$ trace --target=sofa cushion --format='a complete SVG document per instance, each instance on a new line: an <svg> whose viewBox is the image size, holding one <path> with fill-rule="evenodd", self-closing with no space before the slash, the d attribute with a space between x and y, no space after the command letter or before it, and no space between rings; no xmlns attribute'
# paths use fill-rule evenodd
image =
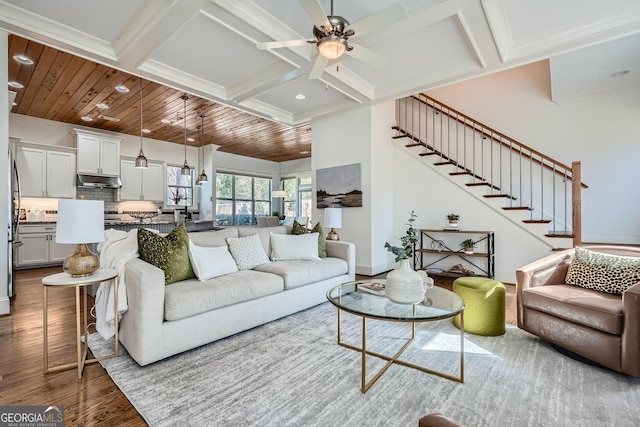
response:
<svg viewBox="0 0 640 427"><path fill-rule="evenodd" d="M583 287L588 289L615 294L621 294L625 292L627 288L639 282L640 280L640 257L630 257L594 252L584 248L576 247L573 261L570 265L566 277L566 283Z"/></svg>
<svg viewBox="0 0 640 427"><path fill-rule="evenodd" d="M295 260L293 261L276 261L268 264L257 266L255 270L272 273L281 276L284 280L284 289L290 289L306 285L345 274L348 272L348 264L343 259L326 257L316 261Z"/></svg>
<svg viewBox="0 0 640 427"><path fill-rule="evenodd" d="M250 270L243 270L232 274L220 276L203 282L193 279L174 283L165 287L164 316L166 321L174 321L223 307L262 297L283 291L284 287L282 278L276 275Z"/></svg>
<svg viewBox="0 0 640 427"><path fill-rule="evenodd" d="M318 221L311 231L307 230L306 227L300 224L294 219L293 225L291 230L291 234L298 235L309 233L318 233L318 256L322 258L327 257L326 246L326 240L324 235L324 231L321 224Z"/></svg>
<svg viewBox="0 0 640 427"><path fill-rule="evenodd" d="M191 265L188 252L188 247L189 239L183 222L171 232L164 237L142 228L138 230L138 250L141 259L163 270L165 277L165 285L179 281L195 277Z"/></svg>
<svg viewBox="0 0 640 427"><path fill-rule="evenodd" d="M210 247L198 246L189 241L189 256L194 273L200 281L206 280L223 275L232 273L238 271L237 264L226 246L220 246Z"/></svg>
<svg viewBox="0 0 640 427"><path fill-rule="evenodd" d="M318 240L317 233L298 235L289 235L277 234L271 233L271 258L273 261L284 260L304 260L319 261L318 250Z"/></svg>
<svg viewBox="0 0 640 427"><path fill-rule="evenodd" d="M238 227L229 227L221 230L210 230L188 233L189 238L195 245L203 247L212 247L227 246L226 238L231 237L238 238Z"/></svg>
<svg viewBox="0 0 640 427"><path fill-rule="evenodd" d="M261 244L259 236L254 234L249 236L236 238L228 238L227 241L231 253L237 265L239 270L247 270L252 269L259 265L269 263L270 261Z"/></svg>
<svg viewBox="0 0 640 427"><path fill-rule="evenodd" d="M258 236L266 254L270 254L271 252L270 237L271 233L284 234L288 234L288 227L284 226L276 226L272 227L238 227L239 237L243 237L253 235L258 235Z"/></svg>
<svg viewBox="0 0 640 427"><path fill-rule="evenodd" d="M623 305L621 296L587 289L572 285L548 285L522 289L522 302L524 306L542 312L547 313L566 320L613 334L618 335L622 334L623 320Z"/></svg>

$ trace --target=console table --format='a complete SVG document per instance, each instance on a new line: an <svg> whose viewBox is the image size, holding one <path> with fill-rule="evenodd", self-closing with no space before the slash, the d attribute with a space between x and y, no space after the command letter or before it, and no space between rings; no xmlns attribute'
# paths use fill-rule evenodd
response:
<svg viewBox="0 0 640 427"><path fill-rule="evenodd" d="M455 278L465 275L446 271L458 261L465 267L471 267L476 276L494 278L495 270L494 258L495 252L495 240L493 231L434 229L419 229L420 236L414 252L414 269L423 269L431 276ZM465 253L460 242L470 237L478 247L480 251L475 251L471 254Z"/></svg>

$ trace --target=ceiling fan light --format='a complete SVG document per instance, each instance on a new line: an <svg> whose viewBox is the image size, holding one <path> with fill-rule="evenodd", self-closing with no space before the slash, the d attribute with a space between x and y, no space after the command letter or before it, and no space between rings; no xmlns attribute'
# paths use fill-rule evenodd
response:
<svg viewBox="0 0 640 427"><path fill-rule="evenodd" d="M319 40L317 45L320 55L327 59L334 59L338 58L344 54L348 47L347 40L339 38L335 36L329 36Z"/></svg>

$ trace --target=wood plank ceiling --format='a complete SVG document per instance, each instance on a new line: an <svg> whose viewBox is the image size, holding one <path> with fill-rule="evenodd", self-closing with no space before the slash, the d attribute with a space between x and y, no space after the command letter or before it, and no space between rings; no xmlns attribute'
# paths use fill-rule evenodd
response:
<svg viewBox="0 0 640 427"><path fill-rule="evenodd" d="M141 131L140 120L140 83L138 77L11 34L9 40L8 76L10 82L17 82L25 87L21 88L8 87L17 93L14 106L11 111L18 114L139 136ZM311 157L311 128L310 124L294 127L270 121L187 93L188 99L187 104L187 136L195 140L186 142L192 146L211 144L221 145L218 151L278 162ZM153 142L147 138L180 144L184 144L184 109L183 92L143 79L143 127L151 131L145 135L145 144ZM12 58L16 55L24 55L33 61L33 65L24 65ZM202 122L201 115L205 116L203 138L199 139L197 128ZM119 85L125 85L130 91L122 94L114 88ZM120 119L113 121L102 119L98 116L106 116ZM100 109L96 104L106 104L110 108ZM84 121L81 117L90 117L92 121ZM162 119L169 120L170 124L162 123Z"/></svg>

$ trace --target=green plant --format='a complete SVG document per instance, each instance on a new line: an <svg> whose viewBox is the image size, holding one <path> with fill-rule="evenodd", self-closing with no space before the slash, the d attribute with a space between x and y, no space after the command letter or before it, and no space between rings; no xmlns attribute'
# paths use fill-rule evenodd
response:
<svg viewBox="0 0 640 427"><path fill-rule="evenodd" d="M461 244L462 247L466 249L467 248L473 248L476 246L476 242L473 240L469 238L470 239L465 239Z"/></svg>
<svg viewBox="0 0 640 427"><path fill-rule="evenodd" d="M448 220L452 221L459 220L460 216L458 214L450 213L447 215Z"/></svg>
<svg viewBox="0 0 640 427"><path fill-rule="evenodd" d="M396 262L413 257L413 247L418 240L417 233L417 229L413 227L413 223L417 217L414 211L411 211L407 224L409 226L405 234L400 239L402 245L401 247L393 246L386 242L384 247L390 252L391 252L396 256L395 260Z"/></svg>

